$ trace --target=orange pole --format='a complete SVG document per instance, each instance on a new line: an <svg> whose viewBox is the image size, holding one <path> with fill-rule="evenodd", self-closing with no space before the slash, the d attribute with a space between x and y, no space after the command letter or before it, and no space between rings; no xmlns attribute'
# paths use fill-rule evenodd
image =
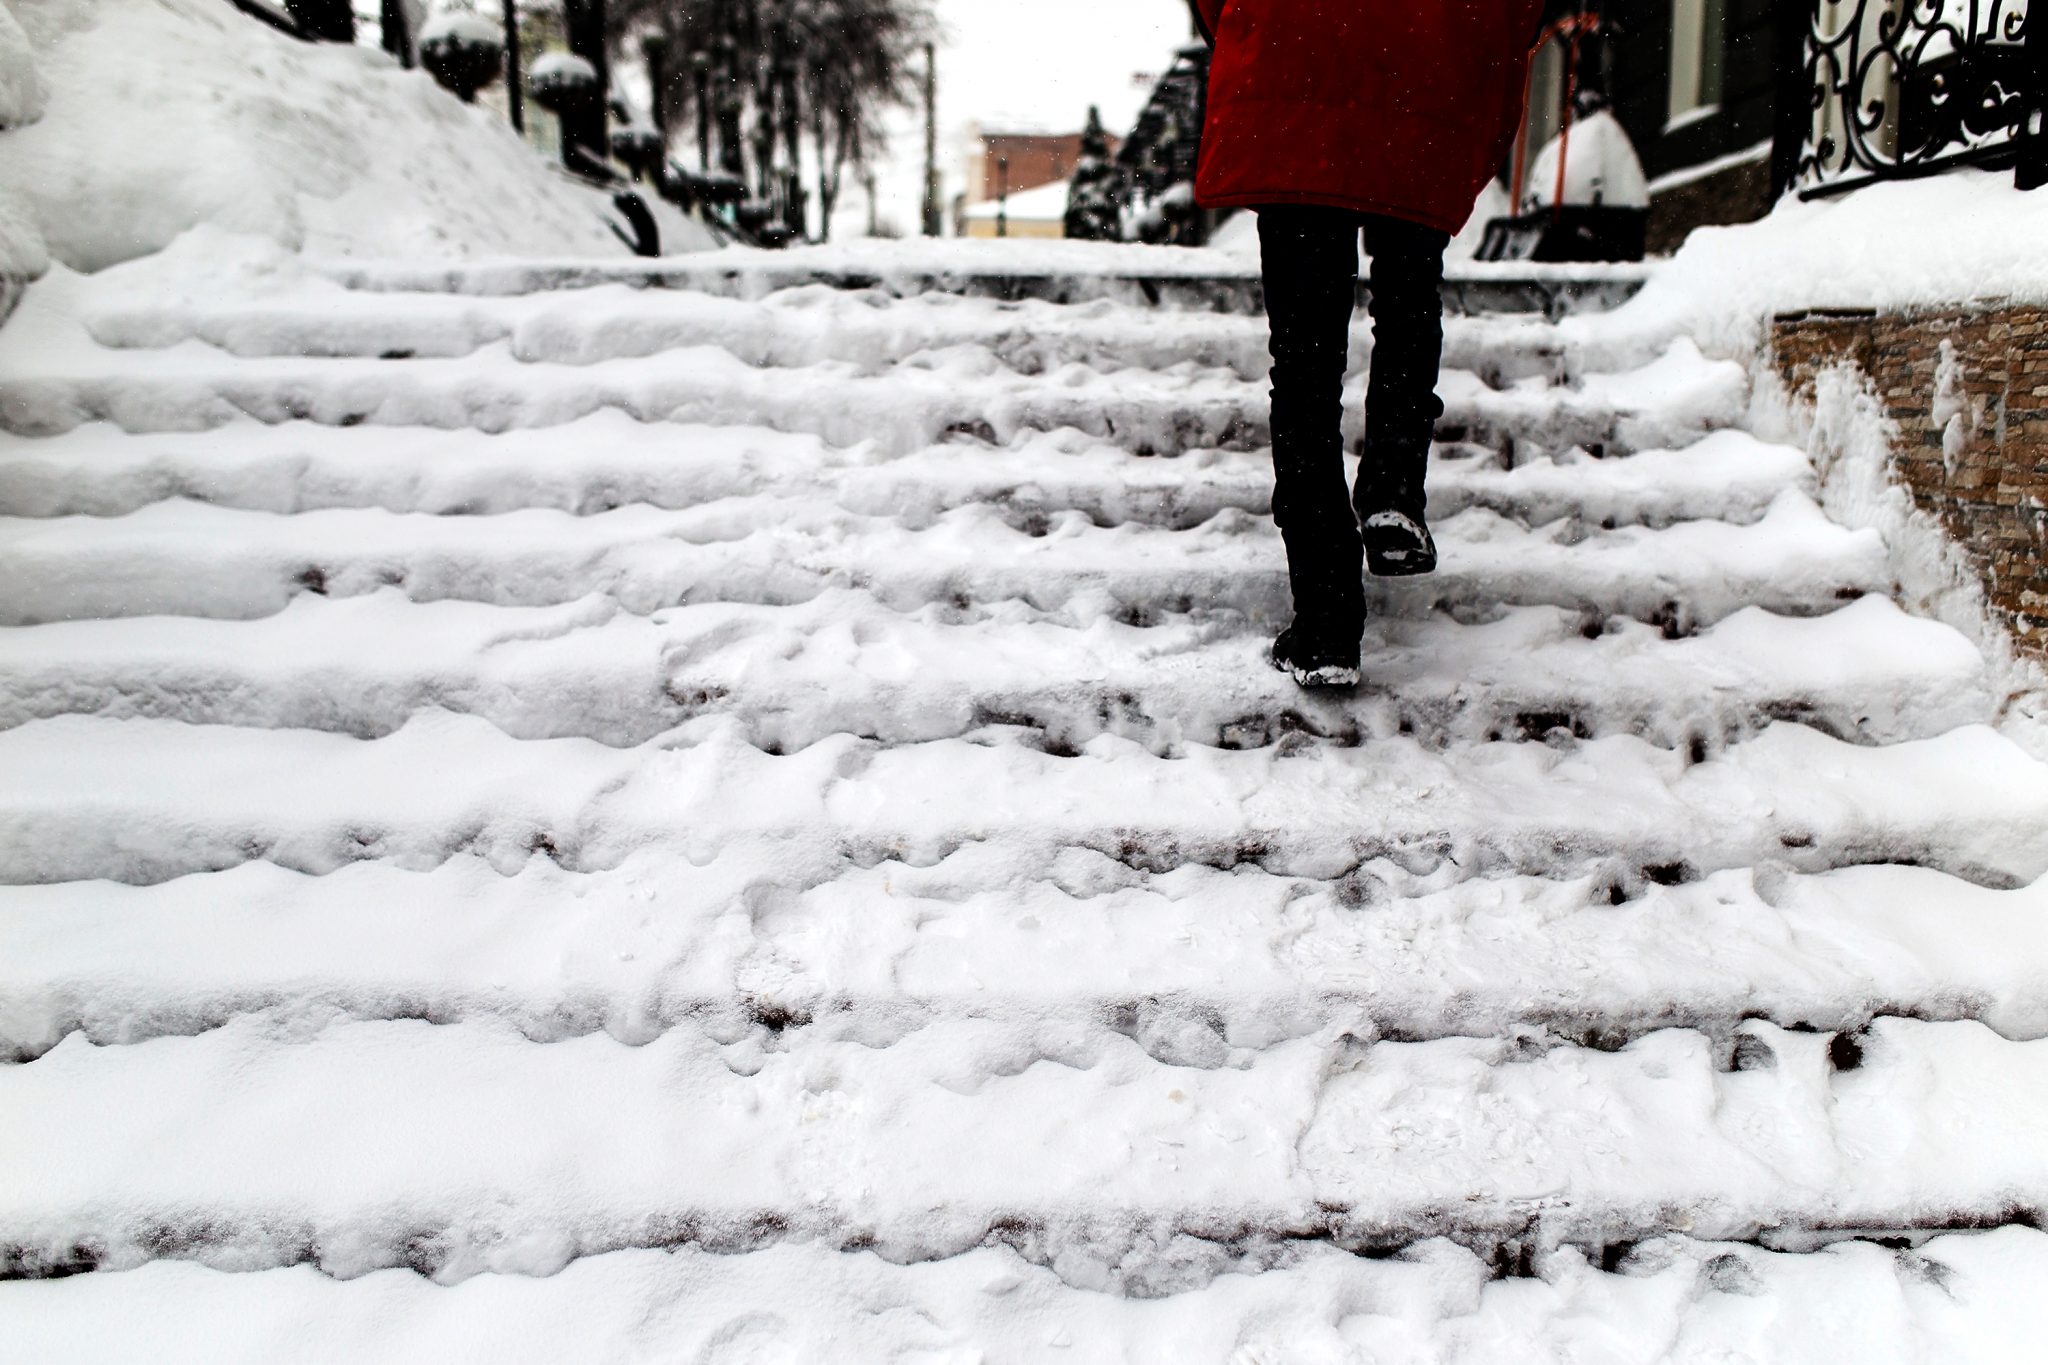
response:
<svg viewBox="0 0 2048 1365"><path fill-rule="evenodd" d="M1553 197L1553 222L1561 218L1563 194L1565 190L1570 134L1575 101L1576 67L1579 36L1575 29L1571 36L1566 58L1566 68L1560 114L1560 148Z"/></svg>
<svg viewBox="0 0 2048 1365"><path fill-rule="evenodd" d="M1530 103L1533 86L1534 63L1532 58L1525 73L1524 106L1524 116L1517 141L1512 183L1510 215L1519 215L1523 210L1523 196L1525 185L1530 118Z"/></svg>
<svg viewBox="0 0 2048 1365"><path fill-rule="evenodd" d="M1598 13L1581 13L1556 20L1542 31L1531 52L1538 52L1549 43L1569 35L1571 43L1567 58L1567 75L1561 112L1561 137L1559 174L1554 194L1554 211L1561 196L1564 179L1565 154L1568 148L1571 111L1575 99L1577 45L1582 32L1598 32L1600 21ZM1526 184L1530 105L1533 88L1534 67L1533 59L1525 75L1524 92L1524 118L1517 142L1512 191L1512 212L1520 213Z"/></svg>

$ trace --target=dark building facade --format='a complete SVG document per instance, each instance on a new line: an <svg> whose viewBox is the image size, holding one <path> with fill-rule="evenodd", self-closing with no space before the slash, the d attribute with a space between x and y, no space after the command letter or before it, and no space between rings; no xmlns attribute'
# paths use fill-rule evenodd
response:
<svg viewBox="0 0 2048 1365"><path fill-rule="evenodd" d="M1696 227L1761 218L1789 190L1808 197L1842 192L1879 180L1927 175L1955 166L2012 167L2021 189L2048 183L2048 0L1813 0L1549 0L1545 16L1552 33L1533 62L1523 152L1529 160L1558 133L1570 90L1596 87L1629 137L1648 180L1647 250L1672 251ZM1140 125L1119 159L1159 166L1164 181L1192 174L1193 144ZM1168 106L1169 78L1153 105ZM1183 123L1198 127L1198 105Z"/></svg>
<svg viewBox="0 0 2048 1365"><path fill-rule="evenodd" d="M2048 183L2048 24L2020 0L1575 0L1552 5L1553 18L1597 8L1602 32L1586 59L1633 141L1651 182L1650 249L1670 250L1695 226L1760 217L1787 187L1806 195L1835 193L1877 180L1929 174L1955 166L2012 167L2022 188ZM1546 51L1531 104L1554 126L1561 52Z"/></svg>
<svg viewBox="0 0 2048 1365"><path fill-rule="evenodd" d="M1553 3L1553 19L1592 10L1600 17L1600 35L1581 43L1581 79L1600 82L1652 181L1648 249L1671 251L1694 226L1751 220L1766 212L1775 198L1773 151L1779 128L1781 75L1786 61L1798 62L1807 4L1782 0L1607 0L1601 4ZM1567 57L1564 43L1552 42L1539 55L1532 80L1531 147L1554 135Z"/></svg>

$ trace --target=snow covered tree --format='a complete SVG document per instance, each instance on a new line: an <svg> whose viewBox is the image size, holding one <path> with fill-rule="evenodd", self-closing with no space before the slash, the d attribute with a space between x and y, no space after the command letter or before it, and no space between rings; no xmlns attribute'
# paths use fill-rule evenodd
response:
<svg viewBox="0 0 2048 1365"><path fill-rule="evenodd" d="M1090 106L1088 122L1081 139L1080 158L1071 181L1065 223L1066 237L1085 240L1117 240L1120 236L1120 211L1125 195L1124 174L1110 153L1108 138L1097 107Z"/></svg>
<svg viewBox="0 0 2048 1365"><path fill-rule="evenodd" d="M656 123L668 130L695 129L710 164L703 169L739 177L755 204L768 204L790 232L804 232L808 197L801 176L809 170L822 231L828 231L847 167L864 165L869 149L881 145L881 118L889 107L909 103L915 93L911 60L933 26L927 0L610 0L612 42L636 46L652 37L662 40L664 78L655 83Z"/></svg>

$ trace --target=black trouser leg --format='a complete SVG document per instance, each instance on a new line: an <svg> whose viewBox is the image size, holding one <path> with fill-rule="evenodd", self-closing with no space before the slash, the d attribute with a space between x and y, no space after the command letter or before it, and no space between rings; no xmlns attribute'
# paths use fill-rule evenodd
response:
<svg viewBox="0 0 2048 1365"><path fill-rule="evenodd" d="M1435 392L1441 360L1443 255L1449 241L1448 234L1399 219L1372 217L1365 220L1364 235L1371 258L1370 308L1374 337L1366 410L1366 447L1358 481L1357 503L1362 515L1391 508L1420 520L1424 512L1426 463L1435 424L1444 409Z"/></svg>
<svg viewBox="0 0 2048 1365"><path fill-rule="evenodd" d="M1273 511L1287 549L1297 623L1336 633L1363 627L1362 546L1343 475L1342 392L1358 272L1359 216L1339 210L1309 206L1275 206L1258 210L1264 290L1271 335L1272 434L1275 477Z"/></svg>

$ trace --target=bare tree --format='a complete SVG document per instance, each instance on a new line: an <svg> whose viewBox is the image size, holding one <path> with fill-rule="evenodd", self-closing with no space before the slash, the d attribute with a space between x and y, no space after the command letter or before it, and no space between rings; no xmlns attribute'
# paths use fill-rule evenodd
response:
<svg viewBox="0 0 2048 1365"><path fill-rule="evenodd" d="M908 103L915 90L911 58L933 29L928 0L611 0L613 44L637 48L649 38L660 38L667 59L654 93L657 122L671 130L693 129L713 168L742 178L761 212L778 213L794 232L803 232L806 196L800 175L807 162L814 179L821 233L828 232L847 166L864 166L870 149L881 145L881 119L889 107ZM691 82L701 82L705 97L698 99Z"/></svg>

